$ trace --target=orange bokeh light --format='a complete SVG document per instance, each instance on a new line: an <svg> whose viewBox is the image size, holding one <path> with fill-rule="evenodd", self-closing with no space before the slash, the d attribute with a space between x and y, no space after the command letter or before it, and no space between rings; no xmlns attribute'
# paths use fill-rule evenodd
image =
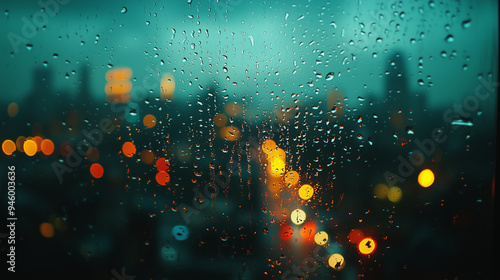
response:
<svg viewBox="0 0 500 280"><path fill-rule="evenodd" d="M95 163L91 165L90 170L92 176L97 179L102 177L104 172L104 170L102 166L98 163Z"/></svg>
<svg viewBox="0 0 500 280"><path fill-rule="evenodd" d="M122 146L122 150L123 154L127 157L132 157L136 152L136 146L131 142L125 142Z"/></svg>
<svg viewBox="0 0 500 280"><path fill-rule="evenodd" d="M41 146L41 150L44 155L51 155L54 151L54 143L49 139L44 139L41 143L40 148Z"/></svg>
<svg viewBox="0 0 500 280"><path fill-rule="evenodd" d="M170 174L165 171L160 171L156 174L155 178L158 183L159 184L163 186L170 182Z"/></svg>
<svg viewBox="0 0 500 280"><path fill-rule="evenodd" d="M16 149L16 144L11 140L5 140L2 144L2 148L3 152L7 155L12 155L12 154Z"/></svg>

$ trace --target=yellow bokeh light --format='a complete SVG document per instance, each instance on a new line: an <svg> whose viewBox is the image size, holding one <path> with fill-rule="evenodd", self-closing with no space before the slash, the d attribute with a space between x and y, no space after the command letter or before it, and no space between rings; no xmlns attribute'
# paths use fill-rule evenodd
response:
<svg viewBox="0 0 500 280"><path fill-rule="evenodd" d="M271 160L279 158L280 159L283 161L285 161L286 157L286 153L283 149L279 148L271 150L271 151L268 155L268 160L271 161Z"/></svg>
<svg viewBox="0 0 500 280"><path fill-rule="evenodd" d="M163 75L160 86L161 98L161 100L173 100L174 98L175 86L176 88L175 80L172 74L168 73L164 75Z"/></svg>
<svg viewBox="0 0 500 280"><path fill-rule="evenodd" d="M35 155L37 151L37 145L35 141L33 140L26 140L23 145L23 149L26 154L26 155L31 156Z"/></svg>
<svg viewBox="0 0 500 280"><path fill-rule="evenodd" d="M14 117L18 114L19 108L17 103L10 103L7 109L7 114L8 112L9 117Z"/></svg>
<svg viewBox="0 0 500 280"><path fill-rule="evenodd" d="M402 197L402 190L398 187L392 187L390 188L389 189L387 195L388 200L395 203L400 201Z"/></svg>
<svg viewBox="0 0 500 280"><path fill-rule="evenodd" d="M306 218L306 214L303 210L299 209L296 209L290 214L292 223L297 224L295 225L299 225L303 223L305 223L304 222Z"/></svg>
<svg viewBox="0 0 500 280"><path fill-rule="evenodd" d="M418 182L422 187L426 188L430 186L434 183L435 177L433 172L429 169L424 169L426 170L422 170L418 176Z"/></svg>
<svg viewBox="0 0 500 280"><path fill-rule="evenodd" d="M330 256L328 260L328 265L334 269L338 271L342 270L345 266L345 260L343 256L337 253L335 253Z"/></svg>
<svg viewBox="0 0 500 280"><path fill-rule="evenodd" d="M300 198L304 200L310 199L313 196L314 192L314 188L311 186L307 184L305 184L301 186L298 192Z"/></svg>
<svg viewBox="0 0 500 280"><path fill-rule="evenodd" d="M388 193L389 189L390 188L386 185L382 183L376 185L374 190L374 194L377 198L382 199L388 198L387 197Z"/></svg>
<svg viewBox="0 0 500 280"><path fill-rule="evenodd" d="M9 140L5 140L2 144L2 148L3 152L7 155L12 155L12 154L16 149L16 145L13 141L8 139Z"/></svg>
<svg viewBox="0 0 500 280"><path fill-rule="evenodd" d="M299 173L295 171L290 171L285 174L285 179L284 177L285 182L288 186L289 187L296 186L294 185L298 184L300 177Z"/></svg>
<svg viewBox="0 0 500 280"><path fill-rule="evenodd" d="M360 252L360 253L365 254L365 255L370 254L375 250L376 246L376 242L371 238L365 238L358 244L358 248Z"/></svg>
<svg viewBox="0 0 500 280"><path fill-rule="evenodd" d="M320 231L315 234L314 239L315 243L322 246L323 245L325 245L328 241L329 239L328 234L324 231Z"/></svg>
<svg viewBox="0 0 500 280"><path fill-rule="evenodd" d="M132 76L132 70L129 68L118 68L114 69L108 70L105 76L106 80L109 81L126 80L131 78Z"/></svg>
<svg viewBox="0 0 500 280"><path fill-rule="evenodd" d="M269 139L265 141L264 142L262 145L262 150L267 154L271 153L271 151L275 150L277 147L276 143L272 140Z"/></svg>
<svg viewBox="0 0 500 280"><path fill-rule="evenodd" d="M270 165L270 169L269 171L271 176L275 177L279 177L283 175L285 171L285 165L284 161L278 158L271 160Z"/></svg>

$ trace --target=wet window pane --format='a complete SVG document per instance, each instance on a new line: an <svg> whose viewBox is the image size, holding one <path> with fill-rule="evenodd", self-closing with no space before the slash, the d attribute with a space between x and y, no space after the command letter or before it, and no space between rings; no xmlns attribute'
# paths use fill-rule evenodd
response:
<svg viewBox="0 0 500 280"><path fill-rule="evenodd" d="M55 279L335 279L492 279L493 218L498 76L498 3L494 1L246 1L240 0L112 1L41 0L1 2L0 78L2 199L0 242L4 269L26 279L48 274Z"/></svg>

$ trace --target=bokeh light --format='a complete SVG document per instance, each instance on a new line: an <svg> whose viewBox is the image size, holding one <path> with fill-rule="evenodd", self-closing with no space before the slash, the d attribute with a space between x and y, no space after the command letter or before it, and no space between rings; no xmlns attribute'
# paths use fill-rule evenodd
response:
<svg viewBox="0 0 500 280"><path fill-rule="evenodd" d="M40 232L43 237L48 238L52 238L54 235L54 228L52 224L50 223L45 222L40 225Z"/></svg>
<svg viewBox="0 0 500 280"><path fill-rule="evenodd" d="M335 253L330 256L328 260L328 265L332 268L338 271L342 270L345 266L345 260L343 256L337 253Z"/></svg>
<svg viewBox="0 0 500 280"><path fill-rule="evenodd" d="M290 171L285 174L284 180L288 187L292 187L298 184L299 180L300 180L300 176L298 172L294 171Z"/></svg>
<svg viewBox="0 0 500 280"><path fill-rule="evenodd" d="M301 186L298 192L300 198L304 200L308 200L309 199L313 196L314 192L314 188L311 186L307 184L305 184Z"/></svg>
<svg viewBox="0 0 500 280"><path fill-rule="evenodd" d="M104 172L103 166L98 163L93 163L90 167L90 172L93 177L97 179L101 178L103 176Z"/></svg>
<svg viewBox="0 0 500 280"><path fill-rule="evenodd" d="M159 184L163 186L170 182L170 174L165 171L160 171L156 174L155 178L158 183Z"/></svg>
<svg viewBox="0 0 500 280"><path fill-rule="evenodd" d="M418 176L418 182L422 187L426 188L430 186L434 183L435 177L433 172L429 169L425 169L421 171Z"/></svg>
<svg viewBox="0 0 500 280"><path fill-rule="evenodd" d="M314 236L314 240L316 244L322 246L327 244L329 239L329 238L328 234L324 231L318 231Z"/></svg>
<svg viewBox="0 0 500 280"><path fill-rule="evenodd" d="M267 141L266 139L262 145L262 151L267 154L271 153L271 151L275 150L277 147L276 143L272 140L268 139Z"/></svg>
<svg viewBox="0 0 500 280"><path fill-rule="evenodd" d="M126 141L122 146L122 150L123 154L127 157L133 157L136 152L136 147L132 142Z"/></svg>
<svg viewBox="0 0 500 280"><path fill-rule="evenodd" d="M23 145L23 149L26 154L26 155L31 156L35 155L37 152L38 148L36 142L33 140L26 140Z"/></svg>
<svg viewBox="0 0 500 280"><path fill-rule="evenodd" d="M54 151L55 147L53 142L49 139L44 139L41 143L41 150L44 155L51 155Z"/></svg>
<svg viewBox="0 0 500 280"><path fill-rule="evenodd" d="M2 148L3 152L7 155L12 155L16 150L16 145L12 140L6 139L2 144Z"/></svg>
<svg viewBox="0 0 500 280"><path fill-rule="evenodd" d="M297 225L301 225L306 219L306 214L303 210L299 209L294 209L296 210L293 210L290 216L293 223Z"/></svg>
<svg viewBox="0 0 500 280"><path fill-rule="evenodd" d="M225 126L221 128L220 133L220 137L228 141L236 141L240 136L240 132L238 128L233 126Z"/></svg>
<svg viewBox="0 0 500 280"><path fill-rule="evenodd" d="M358 244L364 237L364 235L362 231L358 229L352 229L348 236L349 242L354 244Z"/></svg>
<svg viewBox="0 0 500 280"><path fill-rule="evenodd" d="M376 242L371 238L368 237L361 240L358 245L359 252L366 255L370 254L375 250L376 246Z"/></svg>
<svg viewBox="0 0 500 280"><path fill-rule="evenodd" d="M143 119L143 123L145 127L151 128L155 126L157 121L155 116L151 114L147 114Z"/></svg>
<svg viewBox="0 0 500 280"><path fill-rule="evenodd" d="M377 184L374 189L374 195L379 199L383 199L387 198L388 193L389 189L389 188L386 184L380 183L381 184Z"/></svg>
<svg viewBox="0 0 500 280"><path fill-rule="evenodd" d="M11 103L8 105L7 112L9 117L14 117L18 114L19 108L17 103Z"/></svg>
<svg viewBox="0 0 500 280"><path fill-rule="evenodd" d="M222 127L226 125L227 121L227 117L223 114L217 114L214 118L214 124L219 127Z"/></svg>
<svg viewBox="0 0 500 280"><path fill-rule="evenodd" d="M280 177L284 174L285 170L285 165L284 161L278 158L271 160L269 166L270 166L269 171L270 171L270 175L274 177Z"/></svg>
<svg viewBox="0 0 500 280"><path fill-rule="evenodd" d="M172 100L174 99L175 89L176 85L174 77L171 73L166 73L168 74L164 74L161 80L160 87L161 100L165 101L166 100Z"/></svg>
<svg viewBox="0 0 500 280"><path fill-rule="evenodd" d="M395 203L399 202L402 198L403 193L401 189L398 187L393 187L389 188L387 196L388 200L389 200L394 203Z"/></svg>

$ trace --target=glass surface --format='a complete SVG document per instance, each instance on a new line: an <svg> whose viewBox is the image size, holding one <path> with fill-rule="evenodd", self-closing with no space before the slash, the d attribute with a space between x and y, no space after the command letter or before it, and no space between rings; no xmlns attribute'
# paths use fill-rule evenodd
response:
<svg viewBox="0 0 500 280"><path fill-rule="evenodd" d="M115 1L42 0L38 1L1 1L0 6L0 138L1 218L0 241L2 269L18 279L255 279L492 279L492 216L497 117L498 63L498 1L245 1L241 0Z"/></svg>

